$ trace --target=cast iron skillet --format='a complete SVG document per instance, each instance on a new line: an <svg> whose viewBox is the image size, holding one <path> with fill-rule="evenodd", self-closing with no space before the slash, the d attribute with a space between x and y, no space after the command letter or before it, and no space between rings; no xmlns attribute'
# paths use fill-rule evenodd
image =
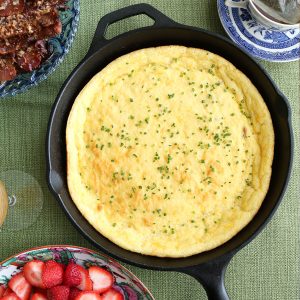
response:
<svg viewBox="0 0 300 300"><path fill-rule="evenodd" d="M184 272L194 277L204 286L209 299L214 300L223 299L229 299L224 286L224 273L229 262L235 253L251 241L266 225L276 210L285 191L290 174L292 160L293 142L290 120L290 109L286 98L277 88L265 71L247 54L227 39L219 35L200 29L179 24L170 19L148 4L139 4L124 8L106 15L100 21L88 53L67 79L60 91L54 104L48 125L47 142L47 175L50 188L70 219L80 232L101 250L116 258L139 267L160 270ZM131 252L119 247L98 233L83 217L74 204L68 192L66 176L66 156L65 133L66 123L70 110L77 95L90 79L110 62L116 58L137 49L155 46L172 44L202 48L220 55L230 61L250 78L264 98L272 117L275 133L275 150L272 176L269 190L259 211L252 221L232 239L215 249L200 254L185 258L163 258L147 256ZM120 35L110 40L104 38L108 26L117 21L140 14L145 14L155 21L153 26L131 31Z"/></svg>

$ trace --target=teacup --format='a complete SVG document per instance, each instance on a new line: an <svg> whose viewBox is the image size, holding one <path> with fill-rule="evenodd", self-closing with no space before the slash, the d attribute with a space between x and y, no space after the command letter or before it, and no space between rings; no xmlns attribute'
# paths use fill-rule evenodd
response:
<svg viewBox="0 0 300 300"><path fill-rule="evenodd" d="M249 10L251 14L259 23L276 30L283 31L294 29L299 29L300 27L300 23L294 24L290 24L282 23L278 21L275 20L264 13L254 4L253 0L243 0L237 1L229 0L225 0L225 4L229 7L231 7L244 8Z"/></svg>

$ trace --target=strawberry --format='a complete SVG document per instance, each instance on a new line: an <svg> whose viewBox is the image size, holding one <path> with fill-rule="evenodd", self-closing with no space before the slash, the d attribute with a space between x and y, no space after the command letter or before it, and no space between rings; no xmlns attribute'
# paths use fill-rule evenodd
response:
<svg viewBox="0 0 300 300"><path fill-rule="evenodd" d="M23 271L26 279L31 285L37 287L44 288L44 286L42 280L42 274L45 264L44 262L38 260L34 260L25 264Z"/></svg>
<svg viewBox="0 0 300 300"><path fill-rule="evenodd" d="M74 299L77 300L101 300L101 296L95 292L93 291L83 291L81 292L80 292L78 296Z"/></svg>
<svg viewBox="0 0 300 300"><path fill-rule="evenodd" d="M45 288L51 288L55 286L61 285L63 281L63 269L62 265L52 260L51 261L47 261L44 266L42 274L42 282Z"/></svg>
<svg viewBox="0 0 300 300"><path fill-rule="evenodd" d="M51 300L68 300L69 295L70 291L70 288L66 286L60 285L61 286L56 286L49 289L48 292L48 299Z"/></svg>
<svg viewBox="0 0 300 300"><path fill-rule="evenodd" d="M80 284L76 286L79 289L83 291L91 291L93 287L93 285L92 281L89 276L89 272L81 266L78 265L79 268L78 269L81 275L81 280Z"/></svg>
<svg viewBox="0 0 300 300"><path fill-rule="evenodd" d="M14 292L8 287L7 287L3 294L3 296L5 296L12 293Z"/></svg>
<svg viewBox="0 0 300 300"><path fill-rule="evenodd" d="M33 288L32 293L34 294L35 293L42 294L46 296L47 294L47 290L45 289L34 287Z"/></svg>
<svg viewBox="0 0 300 300"><path fill-rule="evenodd" d="M30 300L46 300L48 299L44 294L40 293L35 293L31 296Z"/></svg>
<svg viewBox="0 0 300 300"><path fill-rule="evenodd" d="M1 298L6 290L6 286L2 284L0 286L0 296Z"/></svg>
<svg viewBox="0 0 300 300"><path fill-rule="evenodd" d="M79 289L72 287L70 289L69 299L67 300L75 300L75 299L81 292Z"/></svg>
<svg viewBox="0 0 300 300"><path fill-rule="evenodd" d="M8 285L11 289L21 300L28 300L31 292L31 286L27 281L24 276L23 272L22 272L13 276L10 280L8 284Z"/></svg>
<svg viewBox="0 0 300 300"><path fill-rule="evenodd" d="M124 299L123 295L119 292L112 288L111 289L107 291L101 295L101 300L124 300Z"/></svg>
<svg viewBox="0 0 300 300"><path fill-rule="evenodd" d="M64 275L64 282L63 280L64 285L72 287L76 287L77 286L81 283L82 279L82 276L80 270L82 267L74 263L69 263L67 267L66 268Z"/></svg>
<svg viewBox="0 0 300 300"><path fill-rule="evenodd" d="M61 263L58 264L61 265L63 269L64 272L67 266L65 264Z"/></svg>
<svg viewBox="0 0 300 300"><path fill-rule="evenodd" d="M89 275L93 283L93 291L94 291L98 293L102 293L110 289L112 286L114 282L114 278L112 274L108 271L100 267L96 266L93 266L88 269Z"/></svg>
<svg viewBox="0 0 300 300"><path fill-rule="evenodd" d="M20 298L14 293L10 293L1 298L1 300L18 300L22 299Z"/></svg>

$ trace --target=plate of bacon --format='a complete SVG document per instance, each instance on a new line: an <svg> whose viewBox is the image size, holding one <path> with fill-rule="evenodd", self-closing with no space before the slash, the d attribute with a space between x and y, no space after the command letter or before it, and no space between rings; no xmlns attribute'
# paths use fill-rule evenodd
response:
<svg viewBox="0 0 300 300"><path fill-rule="evenodd" d="M79 0L0 0L0 98L8 96L12 96L25 91L39 83L50 75L62 61L65 56L68 52L75 36L79 21Z"/></svg>

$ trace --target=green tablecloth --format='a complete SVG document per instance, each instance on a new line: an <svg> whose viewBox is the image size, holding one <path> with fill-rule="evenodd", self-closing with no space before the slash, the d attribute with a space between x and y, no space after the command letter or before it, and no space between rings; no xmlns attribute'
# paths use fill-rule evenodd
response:
<svg viewBox="0 0 300 300"><path fill-rule="evenodd" d="M26 171L36 177L41 185L44 193L44 205L42 213L34 225L25 230L8 234L0 231L0 260L30 247L49 244L71 244L93 248L73 227L56 201L48 190L46 182L45 155L45 135L51 106L61 85L71 71L83 57L88 48L98 21L103 15L116 9L139 2L126 0L82 0L81 5L81 17L79 29L74 44L62 65L45 81L35 88L17 97L0 100L0 171L15 169ZM299 263L300 248L299 229L299 188L300 179L299 156L299 122L300 116L299 93L299 61L285 64L262 62L263 65L290 101L293 115L293 126L295 137L295 158L292 176L286 195L276 214L268 226L254 241L236 255L229 265L226 276L226 286L232 300L300 300L299 284L300 280ZM131 270L149 287L157 300L206 299L204 290L196 280L184 274L143 270L136 267L126 266ZM178 22L203 28L226 35L221 26L217 12L216 1L208 0L154 0L147 1ZM150 23L148 18L134 17L126 22L122 21L110 27L108 36Z"/></svg>

